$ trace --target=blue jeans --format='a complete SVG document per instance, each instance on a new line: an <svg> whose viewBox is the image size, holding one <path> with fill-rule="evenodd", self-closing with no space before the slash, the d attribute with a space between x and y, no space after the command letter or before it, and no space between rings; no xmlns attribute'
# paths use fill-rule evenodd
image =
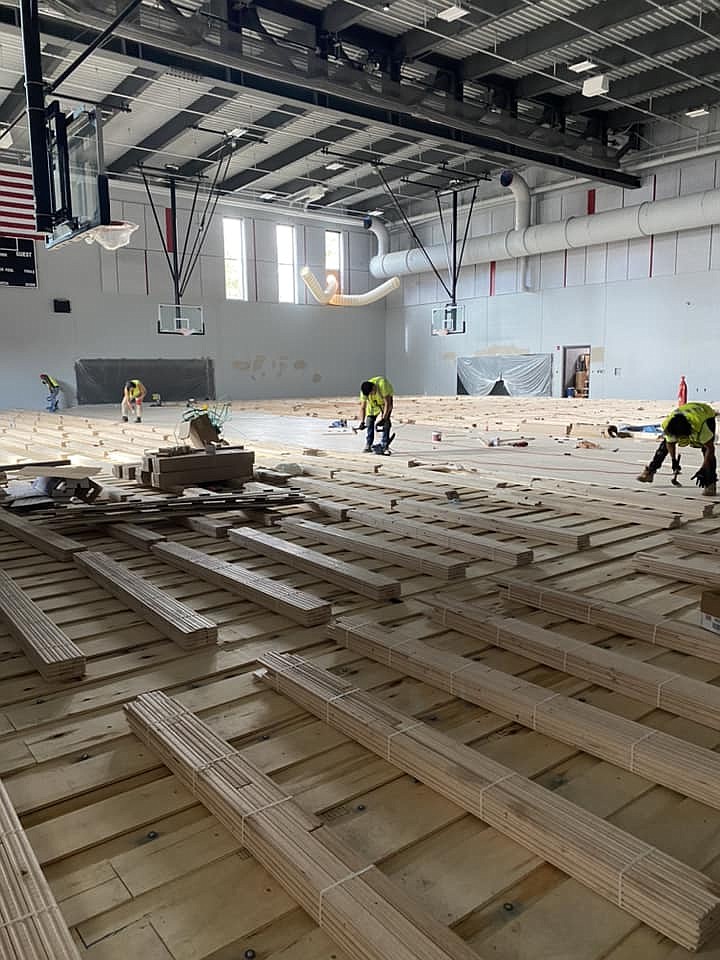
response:
<svg viewBox="0 0 720 960"><path fill-rule="evenodd" d="M375 434L375 424L378 417L376 414L371 416L366 416L365 420L367 429L366 441L366 445L371 448L374 444ZM391 428L391 422L389 418L384 420L381 428L382 434L381 445L386 448L389 440Z"/></svg>
<svg viewBox="0 0 720 960"><path fill-rule="evenodd" d="M59 402L60 387L49 387L50 392L46 401L47 405L46 408L48 412L56 412L58 408Z"/></svg>

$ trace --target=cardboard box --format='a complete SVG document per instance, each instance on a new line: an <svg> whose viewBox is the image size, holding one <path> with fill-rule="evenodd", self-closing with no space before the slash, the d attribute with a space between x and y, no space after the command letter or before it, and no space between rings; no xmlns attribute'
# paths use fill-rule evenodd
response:
<svg viewBox="0 0 720 960"><path fill-rule="evenodd" d="M701 613L701 625L706 629L718 634L720 634L720 592L710 591L704 591L701 596L701 603L700 607Z"/></svg>

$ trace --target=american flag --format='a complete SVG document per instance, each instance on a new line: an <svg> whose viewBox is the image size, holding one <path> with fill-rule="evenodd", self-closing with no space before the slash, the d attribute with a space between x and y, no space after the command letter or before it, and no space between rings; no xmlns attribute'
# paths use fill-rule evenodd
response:
<svg viewBox="0 0 720 960"><path fill-rule="evenodd" d="M35 211L32 176L29 171L18 168L0 168L0 235L19 238L44 239L43 235L38 233L36 228Z"/></svg>

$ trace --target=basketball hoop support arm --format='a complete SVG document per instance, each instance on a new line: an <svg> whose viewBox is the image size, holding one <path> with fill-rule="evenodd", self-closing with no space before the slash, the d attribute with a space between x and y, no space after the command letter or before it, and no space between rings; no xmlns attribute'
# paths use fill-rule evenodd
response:
<svg viewBox="0 0 720 960"><path fill-rule="evenodd" d="M40 38L39 15L37 0L21 0L20 6L28 125L31 152L32 177L36 211L36 229L42 233L52 232L54 224L49 158L46 127L45 93L43 75Z"/></svg>

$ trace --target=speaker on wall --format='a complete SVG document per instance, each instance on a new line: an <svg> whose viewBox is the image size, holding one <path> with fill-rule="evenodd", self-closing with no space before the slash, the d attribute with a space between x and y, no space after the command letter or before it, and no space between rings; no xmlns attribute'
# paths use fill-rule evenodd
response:
<svg viewBox="0 0 720 960"><path fill-rule="evenodd" d="M71 302L67 299L53 299L53 309L55 313L71 313Z"/></svg>

